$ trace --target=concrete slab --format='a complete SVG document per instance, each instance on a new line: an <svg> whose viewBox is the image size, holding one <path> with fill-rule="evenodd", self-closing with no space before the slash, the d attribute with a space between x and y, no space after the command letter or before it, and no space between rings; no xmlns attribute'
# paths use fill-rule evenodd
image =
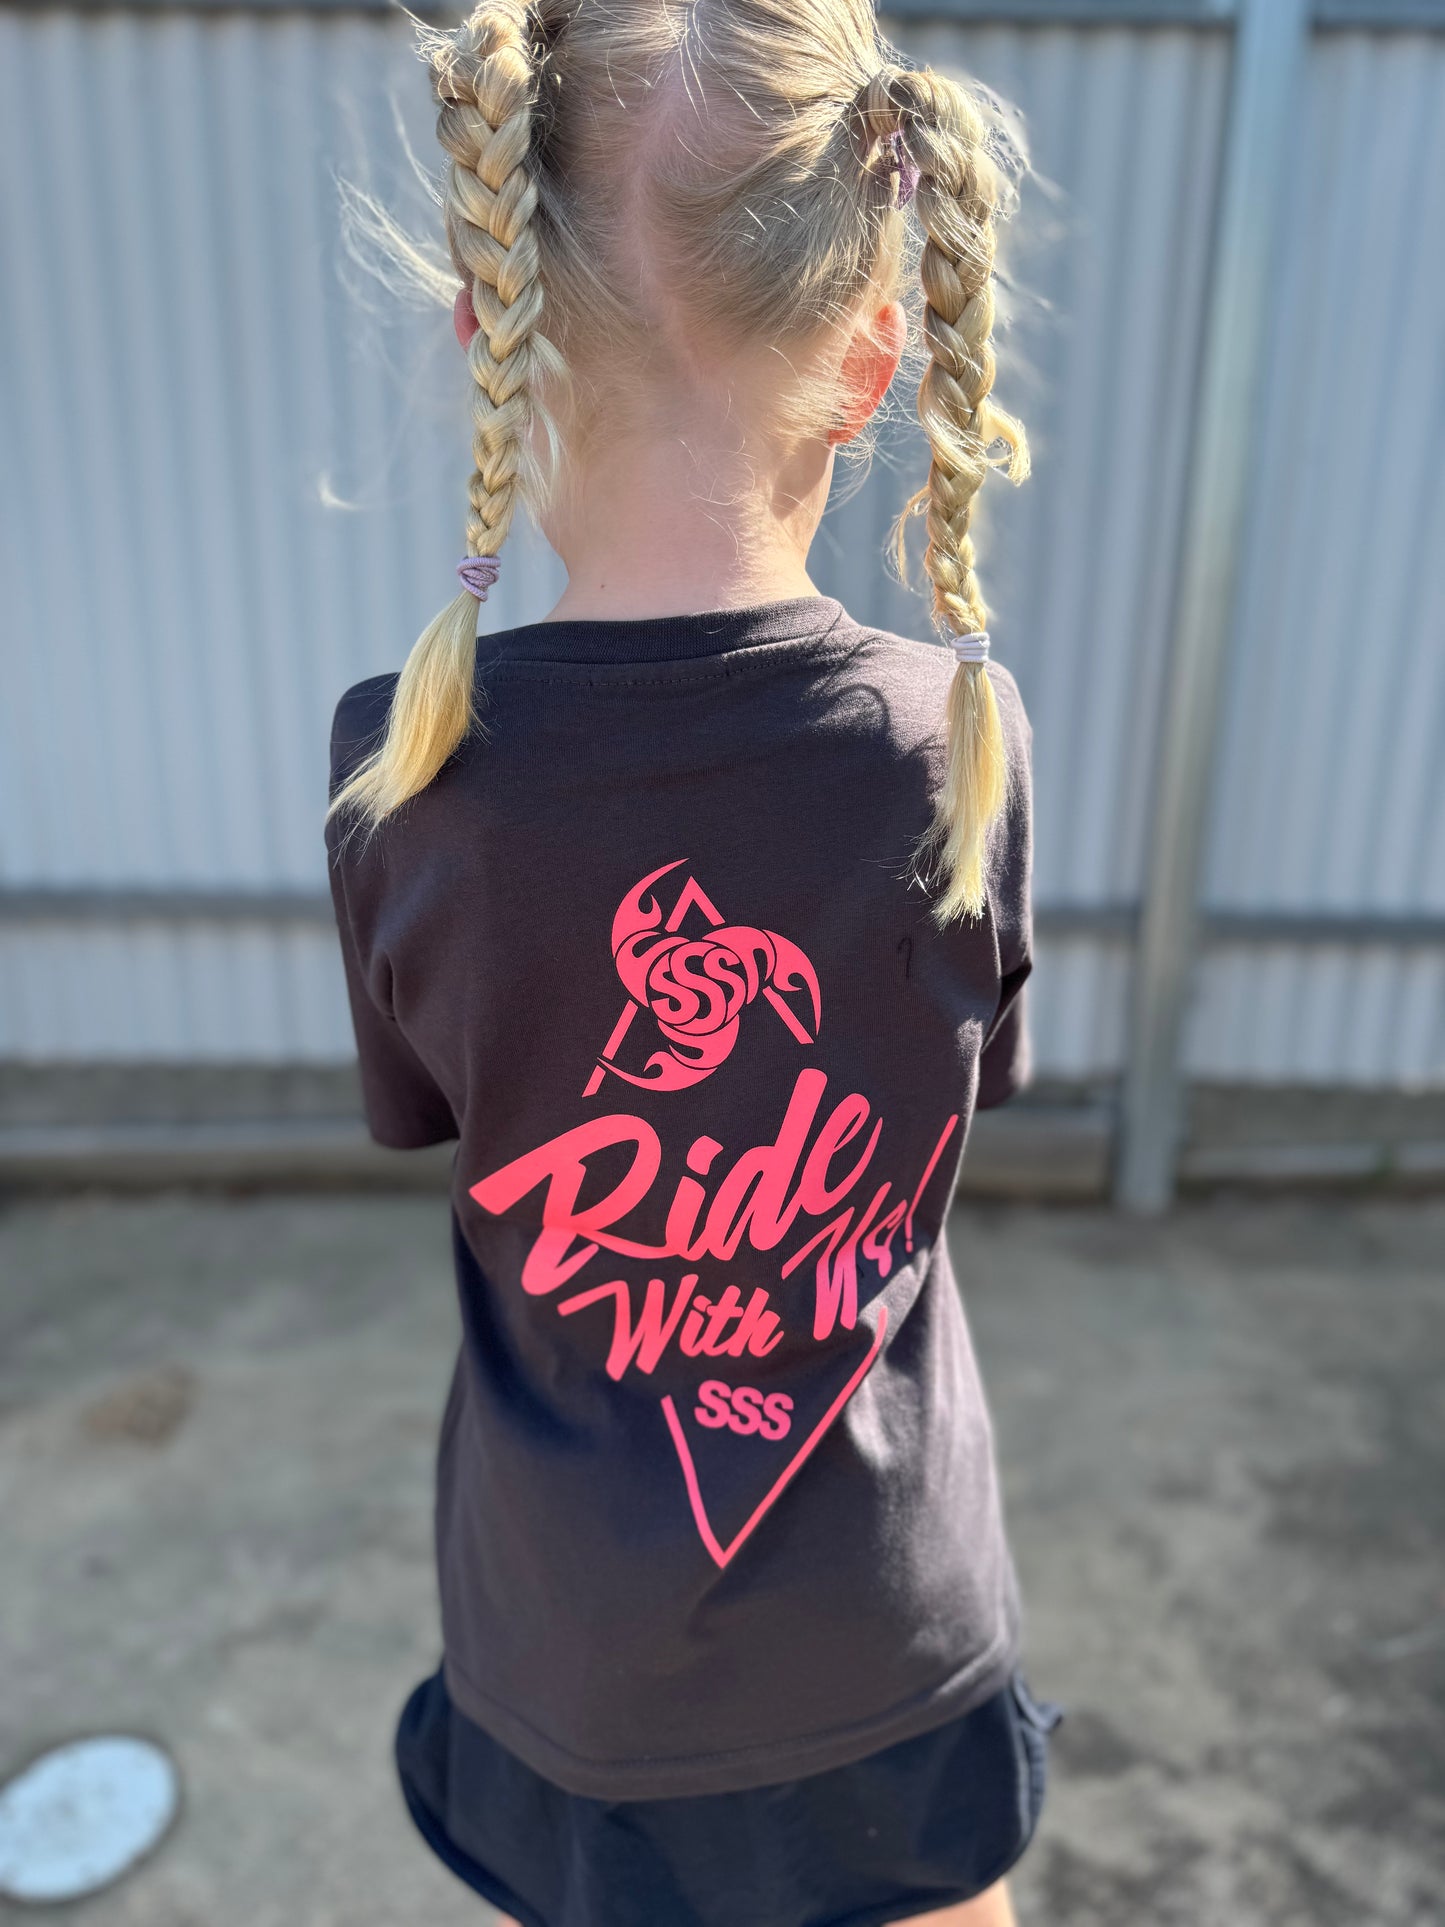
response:
<svg viewBox="0 0 1445 1927"><path fill-rule="evenodd" d="M447 1190L454 1146L398 1155L373 1143L362 1124L356 1064L166 1063L30 1063L0 1059L0 1194L95 1186L119 1190L194 1188ZM1445 1089L1191 1084L1179 1168L1181 1191L1244 1183L1266 1189L1349 1186L1374 1193L1440 1191L1445 1184ZM1015 1102L974 1116L960 1186L961 1196L1051 1203L1104 1201L1111 1190L1117 1096L1112 1080L1038 1078Z"/></svg>
<svg viewBox="0 0 1445 1927"><path fill-rule="evenodd" d="M1218 1198L1141 1226L1092 1210L970 1205L954 1217L955 1251L991 1392L1028 1615L1029 1670L1037 1689L1067 1702L1047 1820L1015 1883L1024 1927L1436 1927L1445 1916L1445 1375L1445 1203ZM13 1203L0 1217L0 1777L54 1743L91 1730L150 1733L174 1752L186 1781L183 1817L158 1854L112 1891L63 1914L106 1927L426 1927L485 1921L487 1911L434 1862L412 1833L391 1780L389 1735L406 1690L437 1661L429 1477L454 1334L446 1212L435 1197L108 1198L84 1194Z"/></svg>

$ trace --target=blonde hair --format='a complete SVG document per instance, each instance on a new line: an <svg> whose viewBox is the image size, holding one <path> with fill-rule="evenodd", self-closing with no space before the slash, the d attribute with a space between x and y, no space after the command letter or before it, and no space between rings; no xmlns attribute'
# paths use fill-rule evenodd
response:
<svg viewBox="0 0 1445 1927"><path fill-rule="evenodd" d="M1014 186L995 158L1003 121L986 97L948 76L902 65L880 36L870 0L483 0L455 30L420 29L439 109L438 136L449 158L443 198L451 262L470 290L479 326L471 344L474 470L469 488L468 555L499 556L519 503L540 508L554 475L561 420L570 446L601 436L668 357L684 380L715 344L798 342L855 324L866 300L892 299L907 252L899 160L916 168L925 350L917 410L932 451L928 479L898 518L899 559L909 516L924 515L935 620L948 634L974 634L987 624L969 528L976 494L991 466L1020 481L1028 468L1023 429L993 403L995 216ZM475 727L476 600L463 592L428 625L402 669L383 740L332 800L373 828L428 785ZM918 851L940 924L984 910L987 832L1004 804L1009 771L997 703L985 664L959 663L948 696L948 761L932 824ZM799 380L799 410L838 407Z"/></svg>

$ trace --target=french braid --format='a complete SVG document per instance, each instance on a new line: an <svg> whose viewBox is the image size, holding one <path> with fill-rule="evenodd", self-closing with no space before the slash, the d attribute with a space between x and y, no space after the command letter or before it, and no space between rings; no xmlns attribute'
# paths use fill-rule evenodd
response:
<svg viewBox="0 0 1445 1927"><path fill-rule="evenodd" d="M540 331L543 303L539 248L532 225L538 196L528 166L535 87L526 8L516 0L488 0L452 32L425 34L438 107L437 136L449 158L444 195L445 227L452 260L469 288L478 326L466 353L473 382L473 472L469 483L466 545L469 556L497 557L510 530L519 498L536 479L533 432L541 407L536 389L541 373L562 374L561 358ZM478 721L474 702L477 602L465 589L427 626L402 669L381 748L353 776L332 803L332 813L352 803L375 824L428 785Z"/></svg>
<svg viewBox="0 0 1445 1927"><path fill-rule="evenodd" d="M975 572L971 519L978 492L991 467L1017 482L1028 474L1028 450L1022 426L993 402L995 213L1003 185L988 148L988 127L966 88L933 70L886 67L865 88L859 105L869 137L884 140L895 130L919 175L915 202L924 237L920 272L925 303L923 327L930 358L920 383L917 410L932 452L927 483L906 505L899 526L899 557L909 516L924 513L927 532L925 567L932 584L935 618L946 632L963 636L986 628L988 613ZM942 886L933 911L940 925L984 909L986 833L1007 799L1007 759L996 698L985 663L958 663L948 697L948 767L922 855Z"/></svg>

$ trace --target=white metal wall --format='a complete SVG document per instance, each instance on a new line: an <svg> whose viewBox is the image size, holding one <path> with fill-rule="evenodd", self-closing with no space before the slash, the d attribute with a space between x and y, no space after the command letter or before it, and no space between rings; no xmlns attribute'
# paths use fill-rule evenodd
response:
<svg viewBox="0 0 1445 1927"><path fill-rule="evenodd" d="M446 319L401 311L343 262L333 173L372 170L385 199L427 218L398 153L396 112L430 166L430 114L402 24L367 16L0 13L0 561L7 585L0 739L0 884L260 890L319 887L326 727L342 686L396 662L451 580L465 473L464 388ZM1444 191L1445 68L1439 40L1333 35L1315 46L1260 457L1268 511L1255 522L1209 894L1218 907L1442 908L1441 530L1439 353L1445 271L1410 179ZM1020 265L1028 288L1001 385L1031 427L1037 475L1022 493L995 489L984 559L1000 655L1017 669L1036 727L1039 902L1083 911L1138 899L1199 316L1228 64L1226 35L1178 29L986 29L901 32L911 53L963 64L1022 105L1054 201L1035 194ZM319 925L154 920L116 924L0 920L0 1057L329 1059L350 1050L332 936ZM1254 948L1205 962L1190 1054L1196 1075L1383 1080L1443 1067L1445 1023L1439 959ZM1041 1070L1064 1076L1119 1068L1129 955L1122 941L1076 936L1045 944L1034 1000ZM824 527L818 573L861 616L923 633L922 606L887 580L879 556L917 450L905 441ZM498 624L539 615L556 592L556 567L537 544L530 569L510 568L485 611ZM1344 667L1369 617L1358 674Z"/></svg>
<svg viewBox="0 0 1445 1927"><path fill-rule="evenodd" d="M1286 207L1256 474L1256 508L1243 562L1243 617L1234 645L1205 890L1211 909L1445 915L1445 247L1445 35L1321 35L1313 48ZM1271 1080L1416 1084L1445 1077L1445 953L1439 945L1410 949L1383 944L1354 947L1231 946L1204 959L1185 1059L1194 1073Z"/></svg>
<svg viewBox="0 0 1445 1927"><path fill-rule="evenodd" d="M7 701L0 710L0 878L4 884L255 890L324 888L321 826L330 710L348 683L396 664L426 619L452 592L467 473L465 378L446 317L401 309L344 259L335 174L364 175L421 225L432 211L407 174L393 109L430 159L425 81L401 23L382 16L0 12L0 248L9 264L0 295L0 433ZM37 917L0 923L0 1057L339 1059L352 1048L334 938L321 923L134 920L113 927ZM538 614L556 597L556 562L535 541L529 569L512 562L487 611L500 624Z"/></svg>
<svg viewBox="0 0 1445 1927"><path fill-rule="evenodd" d="M1001 350L1000 398L1027 422L1036 472L1019 492L995 482L984 491L980 566L999 656L1017 673L1035 729L1036 899L1057 910L1133 904L1141 894L1153 736L1169 630L1172 575L1229 56L1227 34L1184 29L931 27L900 29L895 36L911 58L969 70L1023 110L1037 175L1007 246L1020 287L1012 302L1015 323ZM1045 943L1032 999L1039 1069L1064 1078L1116 1072L1122 1061L1129 944L1093 936ZM888 519L906 491L882 465L865 493L825 523L819 569L860 616L927 633L922 603L890 583L876 562ZM922 468L915 435L899 456L910 485Z"/></svg>

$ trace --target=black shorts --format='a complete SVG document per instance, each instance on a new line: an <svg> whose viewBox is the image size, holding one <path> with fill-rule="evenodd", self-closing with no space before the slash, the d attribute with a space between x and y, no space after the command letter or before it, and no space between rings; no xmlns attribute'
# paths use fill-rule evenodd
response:
<svg viewBox="0 0 1445 1927"><path fill-rule="evenodd" d="M439 1673L417 1687L403 1711L396 1736L397 1763L411 1816L431 1847L462 1880L525 1927L873 1927L968 1900L990 1887L1019 1860L1037 1826L1044 1796L1048 1736L1061 1716L1059 1706L1035 1701L1020 1671L1009 1684L970 1713L852 1764L786 1782L723 1794L615 1802L569 1794L535 1772L452 1706Z"/></svg>

